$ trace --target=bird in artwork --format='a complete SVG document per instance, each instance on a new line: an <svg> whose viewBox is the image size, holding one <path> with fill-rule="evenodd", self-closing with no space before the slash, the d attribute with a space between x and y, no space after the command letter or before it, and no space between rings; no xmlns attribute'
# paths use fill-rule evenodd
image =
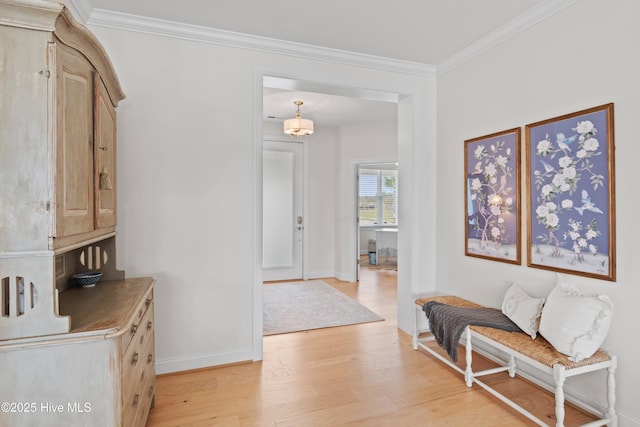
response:
<svg viewBox="0 0 640 427"><path fill-rule="evenodd" d="M556 142L560 148L564 150L568 150L569 152L573 151L569 148L569 144L573 143L577 138L579 136L576 134L568 138L565 138L565 134L563 133L557 133L556 136Z"/></svg>
<svg viewBox="0 0 640 427"><path fill-rule="evenodd" d="M541 159L540 160L545 170L545 173L548 173L554 171L555 169L553 166L546 162Z"/></svg>
<svg viewBox="0 0 640 427"><path fill-rule="evenodd" d="M581 216L585 210L601 214L603 213L603 211L597 207L595 205L591 200L586 190L582 190L582 206L580 207L573 207L579 212Z"/></svg>
<svg viewBox="0 0 640 427"><path fill-rule="evenodd" d="M471 174L478 174L482 173L482 162L480 161L481 162L477 162L473 171Z"/></svg>

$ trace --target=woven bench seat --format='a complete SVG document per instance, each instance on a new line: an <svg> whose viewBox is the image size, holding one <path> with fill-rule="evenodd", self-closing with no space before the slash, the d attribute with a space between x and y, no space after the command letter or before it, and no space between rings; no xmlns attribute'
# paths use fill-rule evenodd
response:
<svg viewBox="0 0 640 427"><path fill-rule="evenodd" d="M477 384L505 403L537 424L543 426L549 425L477 378L481 376L507 371L510 377L514 377L518 371L517 360L522 361L552 376L555 382L556 427L564 426L564 392L563 388L566 378L588 372L606 369L608 373L606 383L608 406L606 413L600 414L603 418L585 425L592 426L608 425L617 426L617 420L614 408L615 400L615 381L614 376L617 362L616 357L603 350L599 350L592 356L579 362L573 362L565 355L555 350L553 346L539 334L534 341L525 332L510 332L483 326L467 326L461 339L466 351L466 366L463 370L447 358L426 344L435 340L432 334L423 338L419 335L430 330L420 330L420 326L426 318L422 308L426 302L434 301L453 306L470 308L483 306L456 296L440 295L415 299L415 325L413 337L413 349L423 349L464 375L468 387ZM475 373L472 368L472 338L496 348L509 356L509 360L502 362L502 366Z"/></svg>

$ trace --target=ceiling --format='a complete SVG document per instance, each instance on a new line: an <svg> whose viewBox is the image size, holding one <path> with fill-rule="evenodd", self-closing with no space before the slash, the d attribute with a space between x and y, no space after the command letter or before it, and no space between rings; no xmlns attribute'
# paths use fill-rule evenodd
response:
<svg viewBox="0 0 640 427"><path fill-rule="evenodd" d="M325 0L319 1L297 0L183 0L179 2L164 0L85 0L92 3L93 8L206 27L362 54L421 64L438 65L475 42L491 34L537 7L557 0L405 0L387 1L355 0ZM294 100L303 100L302 117L314 120L318 125L334 126L353 121L376 120L396 116L396 100L384 96L380 99L356 93L330 94L317 88L303 91L299 88L278 84L265 87L263 108L265 120L279 120L293 116L295 112Z"/></svg>

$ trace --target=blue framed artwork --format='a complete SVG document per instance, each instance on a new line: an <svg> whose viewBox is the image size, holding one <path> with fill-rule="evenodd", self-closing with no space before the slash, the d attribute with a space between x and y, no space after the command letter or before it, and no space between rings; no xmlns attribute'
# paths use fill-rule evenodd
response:
<svg viewBox="0 0 640 427"><path fill-rule="evenodd" d="M526 125L527 187L527 199L529 211L527 222L527 266L612 281L616 280L615 249L614 133L613 124L613 104L611 103L554 118Z"/></svg>
<svg viewBox="0 0 640 427"><path fill-rule="evenodd" d="M465 255L521 265L520 237L521 233L520 216L520 144L521 132L520 127L464 141L465 143Z"/></svg>

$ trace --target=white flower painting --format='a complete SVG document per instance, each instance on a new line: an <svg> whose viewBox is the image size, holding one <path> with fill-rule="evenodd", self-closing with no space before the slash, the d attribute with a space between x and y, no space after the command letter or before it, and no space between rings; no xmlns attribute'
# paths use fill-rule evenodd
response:
<svg viewBox="0 0 640 427"><path fill-rule="evenodd" d="M520 129L518 128L486 136L465 141L466 212L466 255L492 259L505 262L520 263L520 221L519 216L520 150Z"/></svg>
<svg viewBox="0 0 640 427"><path fill-rule="evenodd" d="M528 265L611 280L615 279L615 264L612 259L614 242L612 238L614 228L613 207L613 153L612 126L613 104L603 106L526 126L527 139L529 219Z"/></svg>

